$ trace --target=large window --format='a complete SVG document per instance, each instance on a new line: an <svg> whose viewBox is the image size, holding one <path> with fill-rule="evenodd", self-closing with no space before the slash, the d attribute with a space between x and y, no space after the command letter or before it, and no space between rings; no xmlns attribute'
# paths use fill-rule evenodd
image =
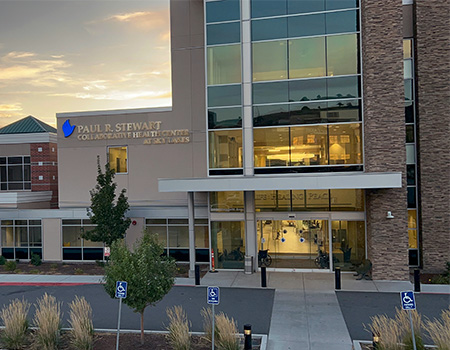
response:
<svg viewBox="0 0 450 350"><path fill-rule="evenodd" d="M242 221L222 221L220 222L211 222L211 246L215 256L215 267L223 269L244 269L245 241L245 223Z"/></svg>
<svg viewBox="0 0 450 350"><path fill-rule="evenodd" d="M30 156L12 156L8 157L0 157L0 190L7 191L27 190L31 190L31 167Z"/></svg>
<svg viewBox="0 0 450 350"><path fill-rule="evenodd" d="M41 220L1 220L1 246L2 256L8 259L30 259L32 254L38 254L42 259L42 229Z"/></svg>
<svg viewBox="0 0 450 350"><path fill-rule="evenodd" d="M83 220L77 219L63 219L62 224L63 258L63 260L104 260L104 244L101 242L93 242L82 238L82 234L87 231L91 230L95 227L90 220L84 219Z"/></svg>
<svg viewBox="0 0 450 350"><path fill-rule="evenodd" d="M110 167L110 169L114 170L116 174L125 173L129 172L128 171L128 166L127 147L123 146L119 147L109 147L108 150L108 159Z"/></svg>
<svg viewBox="0 0 450 350"><path fill-rule="evenodd" d="M158 235L158 241L165 247L165 253L179 261L189 261L189 232L188 219L162 219L146 219L146 228L148 232ZM196 262L209 262L209 240L208 219L195 219L195 242Z"/></svg>
<svg viewBox="0 0 450 350"><path fill-rule="evenodd" d="M233 130L213 131L209 132L209 168L242 168L242 129L238 130Z"/></svg>

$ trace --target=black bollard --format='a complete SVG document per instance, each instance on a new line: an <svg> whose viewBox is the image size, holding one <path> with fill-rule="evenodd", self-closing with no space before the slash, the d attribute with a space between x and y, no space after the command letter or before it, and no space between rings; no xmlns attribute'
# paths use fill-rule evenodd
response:
<svg viewBox="0 0 450 350"><path fill-rule="evenodd" d="M420 271L419 269L415 269L414 272L414 290L415 292L419 292L421 291L420 278Z"/></svg>
<svg viewBox="0 0 450 350"><path fill-rule="evenodd" d="M335 270L335 288L336 290L340 290L341 288L341 272L340 267L336 267Z"/></svg>
<svg viewBox="0 0 450 350"><path fill-rule="evenodd" d="M244 350L252 350L252 338L251 325L249 324L245 324L244 327Z"/></svg>
<svg viewBox="0 0 450 350"><path fill-rule="evenodd" d="M267 287L267 283L266 268L267 267L263 266L261 268L261 287Z"/></svg>
<svg viewBox="0 0 450 350"><path fill-rule="evenodd" d="M195 285L200 285L200 267L199 265L195 265Z"/></svg>

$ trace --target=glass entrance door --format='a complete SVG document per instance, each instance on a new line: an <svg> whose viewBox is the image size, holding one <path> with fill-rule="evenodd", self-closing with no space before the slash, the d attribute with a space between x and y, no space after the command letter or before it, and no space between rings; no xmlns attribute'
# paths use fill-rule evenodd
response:
<svg viewBox="0 0 450 350"><path fill-rule="evenodd" d="M269 267L278 268L288 268L309 269L314 268L325 269L329 269L329 239L328 220L321 219L317 220L258 220L258 249L267 252L271 258L271 262ZM270 262L269 258L266 262Z"/></svg>

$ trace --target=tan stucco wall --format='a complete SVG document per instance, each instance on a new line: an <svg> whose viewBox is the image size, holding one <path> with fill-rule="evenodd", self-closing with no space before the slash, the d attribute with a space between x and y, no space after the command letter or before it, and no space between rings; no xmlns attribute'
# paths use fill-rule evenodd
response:
<svg viewBox="0 0 450 350"><path fill-rule="evenodd" d="M0 144L0 156L6 156L25 155L30 155L30 144Z"/></svg>
<svg viewBox="0 0 450 350"><path fill-rule="evenodd" d="M62 261L62 244L61 223L61 219L42 219L43 245L43 261Z"/></svg>

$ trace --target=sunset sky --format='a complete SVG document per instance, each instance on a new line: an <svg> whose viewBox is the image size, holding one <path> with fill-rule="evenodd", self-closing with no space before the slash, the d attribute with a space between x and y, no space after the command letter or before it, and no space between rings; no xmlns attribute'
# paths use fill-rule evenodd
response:
<svg viewBox="0 0 450 350"><path fill-rule="evenodd" d="M171 105L169 7L168 0L54 0L50 1L32 0L0 0L0 128L30 114L52 125L56 125L55 114L61 112L166 106Z"/></svg>

